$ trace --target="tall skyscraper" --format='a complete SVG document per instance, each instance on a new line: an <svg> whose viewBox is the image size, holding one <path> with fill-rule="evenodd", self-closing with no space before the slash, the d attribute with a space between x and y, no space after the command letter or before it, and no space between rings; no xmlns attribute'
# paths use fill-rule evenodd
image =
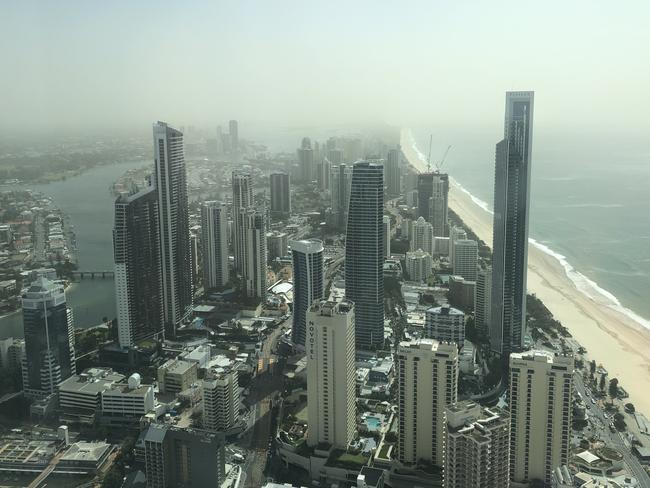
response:
<svg viewBox="0 0 650 488"><path fill-rule="evenodd" d="M223 434L204 431L196 429L184 429L163 424L149 424L144 437L145 467L147 483L147 488L185 488L214 487L221 486L225 479L225 443Z"/></svg>
<svg viewBox="0 0 650 488"><path fill-rule="evenodd" d="M489 331L488 326L491 315L491 296L492 270L489 266L488 268L479 270L477 276L475 292L475 302L474 306L475 314L475 326L477 330L484 332Z"/></svg>
<svg viewBox="0 0 650 488"><path fill-rule="evenodd" d="M512 482L527 483L534 479L542 480L549 485L551 479L552 471L557 467L568 464L570 445L574 363L573 357L554 355L544 351L530 351L523 353L511 353L510 358L510 400L509 405L511 424L510 463L510 475Z"/></svg>
<svg viewBox="0 0 650 488"><path fill-rule="evenodd" d="M319 176L318 180L319 184L319 189L324 191L329 190L331 185L330 181L331 171L331 162L327 158L323 158L318 166Z"/></svg>
<svg viewBox="0 0 650 488"><path fill-rule="evenodd" d="M22 307L25 343L25 351L22 362L23 389L27 397L34 398L44 397L55 392L58 384L76 373L74 341L74 328L72 320L72 312L67 306L63 285L51 281L43 277L39 277L27 289L22 298Z"/></svg>
<svg viewBox="0 0 650 488"><path fill-rule="evenodd" d="M163 295L163 316L166 332L175 337L176 328L191 311L192 301L192 269L185 159L182 133L163 122L157 122L153 127L155 165L154 169L155 185L157 190L159 217L159 232L161 244L161 268Z"/></svg>
<svg viewBox="0 0 650 488"><path fill-rule="evenodd" d="M121 348L134 347L138 341L155 337L163 338L164 326L162 299L160 235L158 200L156 188L150 187L130 196L122 195L116 198L113 237L116 303L117 307L118 341Z"/></svg>
<svg viewBox="0 0 650 488"><path fill-rule="evenodd" d="M332 211L336 217L336 225L340 228L344 228L346 224L349 204L350 187L351 183L352 175L351 167L344 164L331 167L331 203Z"/></svg>
<svg viewBox="0 0 650 488"><path fill-rule="evenodd" d="M314 162L314 152L311 146L310 138L306 137L302 139L301 147L297 149L297 156L301 174L301 179L303 183L310 183L314 178L314 173L315 169Z"/></svg>
<svg viewBox="0 0 650 488"><path fill-rule="evenodd" d="M464 401L449 406L446 411L446 439L443 472L443 488L509 488L509 453L510 428L508 414L497 408L483 408L475 403Z"/></svg>
<svg viewBox="0 0 650 488"><path fill-rule="evenodd" d="M223 287L227 284L230 278L229 265L228 244L227 240L228 232L228 224L227 209L225 203L214 201L205 201L201 207L201 235L202 257L203 285L205 290Z"/></svg>
<svg viewBox="0 0 650 488"><path fill-rule="evenodd" d="M385 174L386 178L387 192L390 197L397 197L401 195L399 161L400 155L400 148L395 149L390 149L387 157Z"/></svg>
<svg viewBox="0 0 650 488"><path fill-rule="evenodd" d="M413 251L421 250L426 253L432 255L433 251L433 234L432 225L425 221L423 217L419 217L416 221L411 223L410 236L410 250Z"/></svg>
<svg viewBox="0 0 650 488"><path fill-rule="evenodd" d="M233 237L233 242L235 269L241 274L243 273L243 264L245 248L242 224L241 226L239 222L240 221L241 211L252 207L254 203L252 178L250 173L236 170L232 172L232 188L233 196L232 201Z"/></svg>
<svg viewBox="0 0 650 488"><path fill-rule="evenodd" d="M229 120L229 125L230 147L232 152L237 153L239 150L238 124L237 120Z"/></svg>
<svg viewBox="0 0 650 488"><path fill-rule="evenodd" d="M432 194L430 198L429 209L430 222L432 224L434 236L439 237L445 237L449 236L448 214L448 203L449 183L448 174L434 173L433 178Z"/></svg>
<svg viewBox="0 0 650 488"><path fill-rule="evenodd" d="M445 408L457 401L458 369L458 349L455 343L440 343L431 339L417 339L419 340L401 342L398 349L397 358L398 392L398 460L405 465L414 465L421 459L439 466L443 466L445 434Z"/></svg>
<svg viewBox="0 0 650 488"><path fill-rule="evenodd" d="M338 303L322 300L311 305L307 315L307 380L308 432L307 443L312 447L324 442L336 448L346 449L355 436L356 424L356 379L355 356L355 308L353 302L343 301Z"/></svg>
<svg viewBox="0 0 650 488"><path fill-rule="evenodd" d="M492 350L504 355L522 348L525 334L526 306L526 288L531 166L532 137L534 96L534 92L507 92L506 97L506 105L504 139L497 144L496 149L493 233L492 286L492 317L490 323L490 341Z"/></svg>
<svg viewBox="0 0 650 488"><path fill-rule="evenodd" d="M382 227L383 205L383 166L381 162L371 161L360 161L354 164L351 185L346 240L345 277L346 295L355 305L356 329L356 345L360 350L382 345L384 341L384 322L383 247L383 231Z"/></svg>
<svg viewBox="0 0 650 488"><path fill-rule="evenodd" d="M266 297L267 281L267 267L266 229L264 212L256 209L248 209L246 210L240 210L238 221L241 229L238 233L243 237L244 248L243 261L243 271L242 275L244 286L245 295L249 298L253 298L264 301Z"/></svg>
<svg viewBox="0 0 650 488"><path fill-rule="evenodd" d="M465 239L455 241L454 246L454 252L453 271L454 275L462 276L466 281L476 281L477 276L478 256L478 245L475 240Z"/></svg>
<svg viewBox="0 0 650 488"><path fill-rule="evenodd" d="M426 222L430 222L430 208L431 210L430 200L433 194L434 178L434 173L429 172L425 173L421 173L417 175L418 206L418 217L423 217Z"/></svg>
<svg viewBox="0 0 650 488"><path fill-rule="evenodd" d="M390 216L384 215L382 219L383 241L383 249L382 254L385 259L390 258L391 252L390 246L391 234Z"/></svg>
<svg viewBox="0 0 650 488"><path fill-rule="evenodd" d="M275 218L285 218L289 216L291 212L290 176L286 173L272 173L270 176L270 205L271 215Z"/></svg>
<svg viewBox="0 0 650 488"><path fill-rule="evenodd" d="M322 242L318 240L291 241L293 265L293 291L294 295L293 306L293 317L292 340L295 345L305 346L306 330L306 318L308 309L315 300L320 300L324 298L324 277L323 254L324 248Z"/></svg>

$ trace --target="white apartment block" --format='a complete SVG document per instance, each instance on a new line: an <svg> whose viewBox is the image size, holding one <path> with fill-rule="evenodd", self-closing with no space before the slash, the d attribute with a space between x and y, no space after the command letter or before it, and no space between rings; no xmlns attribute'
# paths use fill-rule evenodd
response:
<svg viewBox="0 0 650 488"><path fill-rule="evenodd" d="M425 282L433 273L432 269L433 263L431 256L428 252L419 249L416 251L407 252L405 260L406 264L406 270L410 281Z"/></svg>
<svg viewBox="0 0 650 488"><path fill-rule="evenodd" d="M226 431L234 427L238 420L240 402L237 371L232 369L225 369L221 368L207 371L205 378L202 383L203 393L203 427L208 430L215 431Z"/></svg>
<svg viewBox="0 0 650 488"><path fill-rule="evenodd" d="M510 422L508 414L497 408L483 408L475 403L467 401L450 405L446 411L446 426L447 430L443 471L443 488L465 488L469 487L492 488L507 488L509 484L509 456Z"/></svg>
<svg viewBox="0 0 650 488"><path fill-rule="evenodd" d="M425 331L425 337L433 339L442 342L453 342L457 344L459 349L464 346L465 334L465 316L464 312L455 308L447 306L431 307L426 312Z"/></svg>
<svg viewBox="0 0 650 488"><path fill-rule="evenodd" d="M458 347L452 343L443 343L430 339L400 342L397 357L398 391L398 460L404 465L413 465L422 460L441 466L444 458L445 424L445 408L457 401L458 369Z"/></svg>
<svg viewBox="0 0 650 488"><path fill-rule="evenodd" d="M307 314L307 332L306 345L307 367L308 423L308 434L307 441L310 446L324 443L340 448L345 448L354 438L356 427L356 379L355 356L355 322L354 305L348 301L334 302L322 300L313 303Z"/></svg>
<svg viewBox="0 0 650 488"><path fill-rule="evenodd" d="M511 353L510 358L510 404L511 428L510 461L510 475L512 482L527 483L534 479L539 479L550 485L553 469L568 463L569 458L574 362L573 357L556 355L543 351L529 351L522 353Z"/></svg>
<svg viewBox="0 0 650 488"><path fill-rule="evenodd" d="M101 414L104 419L113 417L120 422L131 420L137 420L146 414L154 410L155 404L155 399L152 385L142 385L140 374L134 373L128 379L126 383L122 382L117 384L112 385L101 394Z"/></svg>

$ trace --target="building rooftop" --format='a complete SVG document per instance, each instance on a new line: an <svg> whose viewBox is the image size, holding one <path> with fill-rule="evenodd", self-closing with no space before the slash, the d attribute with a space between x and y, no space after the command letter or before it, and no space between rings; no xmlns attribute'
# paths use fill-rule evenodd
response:
<svg viewBox="0 0 650 488"><path fill-rule="evenodd" d="M455 308L447 306L439 306L437 307L433 307L426 310L428 314L444 315L459 316L465 316L464 312Z"/></svg>
<svg viewBox="0 0 650 488"><path fill-rule="evenodd" d="M71 445L64 454L61 459L63 461L72 461L76 462L85 461L98 462L112 446L104 442L88 442L82 441Z"/></svg>
<svg viewBox="0 0 650 488"><path fill-rule="evenodd" d="M161 369L165 369L168 374L183 374L189 370L197 364L195 362L187 361L179 359L170 359L160 366Z"/></svg>
<svg viewBox="0 0 650 488"><path fill-rule="evenodd" d="M59 386L59 391L87 394L98 394L109 388L115 383L121 382L125 379L124 375L115 372L109 368L90 368L85 370L80 374L74 375L62 382Z"/></svg>

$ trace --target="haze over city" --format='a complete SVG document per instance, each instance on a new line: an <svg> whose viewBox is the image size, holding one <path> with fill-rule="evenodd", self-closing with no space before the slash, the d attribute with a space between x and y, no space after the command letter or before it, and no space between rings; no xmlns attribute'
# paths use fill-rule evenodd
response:
<svg viewBox="0 0 650 488"><path fill-rule="evenodd" d="M381 1L43 1L8 2L0 10L0 401L0 487L71 488L650 488L650 150L650 55L650 7L647 2Z"/></svg>
<svg viewBox="0 0 650 488"><path fill-rule="evenodd" d="M625 9L613 2L593 1L525 3L512 1L463 3L438 1L386 2L251 1L247 2L143 2L30 1L5 3L0 21L3 66L0 128L13 132L32 128L60 130L137 129L159 118L181 124L211 124L234 113L249 124L309 125L388 122L397 125L417 126L444 123L451 126L499 127L492 114L502 106L498 94L507 89L534 88L542 105L536 121L539 128L614 130L624 132L648 131L650 64L647 53L650 36L646 23L650 10L646 1L625 2Z"/></svg>

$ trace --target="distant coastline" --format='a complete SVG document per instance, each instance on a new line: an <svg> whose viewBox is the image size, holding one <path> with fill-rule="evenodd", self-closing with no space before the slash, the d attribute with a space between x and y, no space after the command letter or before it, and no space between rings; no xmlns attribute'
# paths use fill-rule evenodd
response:
<svg viewBox="0 0 650 488"><path fill-rule="evenodd" d="M609 378L617 377L641 412L650 413L650 398L647 394L650 389L650 358L647 352L650 348L650 322L622 305L616 297L576 270L565 257L531 238L529 247L528 270L528 293L534 293L587 351L589 356L599 362L608 370ZM488 244L492 243L492 214L487 204L473 195L450 176L451 186L448 204L476 234L480 238ZM402 129L401 148L408 162L418 171L426 171L426 158L419 150L409 129Z"/></svg>

